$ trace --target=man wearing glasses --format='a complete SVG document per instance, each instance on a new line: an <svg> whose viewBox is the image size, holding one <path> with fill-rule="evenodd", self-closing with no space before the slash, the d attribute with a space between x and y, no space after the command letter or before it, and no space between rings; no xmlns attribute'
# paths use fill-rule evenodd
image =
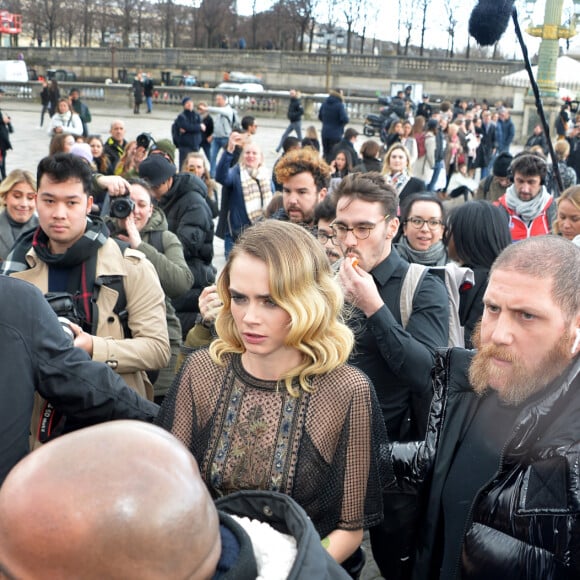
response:
<svg viewBox="0 0 580 580"><path fill-rule="evenodd" d="M447 346L449 309L445 284L429 273L420 282L413 299L413 309L406 329L401 325L400 302L401 287L409 265L391 246L398 229L398 198L393 188L377 173L347 175L334 193L336 204L336 218L332 226L334 236L332 240L345 257L338 274L347 299L355 308L350 319L357 340L351 361L371 378L377 392L390 440L409 441L424 438L426 419L432 394L430 380L435 348ZM414 495L395 495L390 493L384 507L385 519L381 525L371 529L371 541L374 556L383 576L390 578L403 578L412 548L412 518L417 503Z"/></svg>

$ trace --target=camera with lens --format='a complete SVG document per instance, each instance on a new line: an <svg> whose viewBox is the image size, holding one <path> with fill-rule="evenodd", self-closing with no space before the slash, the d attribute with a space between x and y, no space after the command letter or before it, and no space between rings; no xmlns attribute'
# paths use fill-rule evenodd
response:
<svg viewBox="0 0 580 580"><path fill-rule="evenodd" d="M138 148L141 147L147 152L155 145L155 140L150 133L145 132L140 134L136 138L136 143Z"/></svg>
<svg viewBox="0 0 580 580"><path fill-rule="evenodd" d="M71 340L71 342L74 341L74 334L70 326L70 323L81 325L83 318L72 295L65 292L50 292L45 294L45 298L52 309L56 314L61 325L64 331Z"/></svg>
<svg viewBox="0 0 580 580"><path fill-rule="evenodd" d="M134 201L130 197L129 191L122 196L113 198L110 203L109 213L110 217L122 219L127 218L131 214L134 209L135 205Z"/></svg>

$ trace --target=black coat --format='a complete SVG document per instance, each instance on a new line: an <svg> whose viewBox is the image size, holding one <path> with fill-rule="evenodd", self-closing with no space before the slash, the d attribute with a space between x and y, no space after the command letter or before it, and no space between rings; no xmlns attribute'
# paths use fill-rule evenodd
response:
<svg viewBox="0 0 580 580"><path fill-rule="evenodd" d="M26 282L1 275L0 284L2 303L0 307L0 363L2 370L0 381L0 485L11 468L29 452L29 431L35 391L78 424L90 424L121 418L153 421L159 408L142 398L125 384L120 376L103 363L93 362L87 353L71 345L54 313L38 289Z"/></svg>
<svg viewBox="0 0 580 580"><path fill-rule="evenodd" d="M303 107L299 98L295 97L290 99L287 115L290 122L295 122L300 121L304 113Z"/></svg>
<svg viewBox="0 0 580 580"><path fill-rule="evenodd" d="M334 146L332 150L330 155L332 159L336 158L337 154L342 151L349 157L350 163L351 168L359 164L360 163L360 159L356 151L352 142L343 138Z"/></svg>
<svg viewBox="0 0 580 580"><path fill-rule="evenodd" d="M344 104L340 96L332 94L322 103L318 117L322 124L322 139L325 139L337 141L341 139L343 134L345 125L350 121Z"/></svg>
<svg viewBox="0 0 580 580"><path fill-rule="evenodd" d="M181 321L184 332L193 326L196 316L188 316L184 317L183 313L195 313L199 312L198 299L202 289L215 281L216 271L212 264L213 256L213 248L214 228L212 213L207 195L207 188L201 179L191 173L181 173L173 176L173 183L168 193L162 196L158 204L165 214L168 222L168 229L177 235L182 244L185 259L194 277L193 287L187 293L172 302Z"/></svg>
<svg viewBox="0 0 580 580"><path fill-rule="evenodd" d="M580 444L580 359L577 355L571 366L540 394L523 405L503 450L496 474L479 492L473 501L464 537L459 573L462 579L475 580L508 578L554 580L580 577L580 519L577 514L580 503L579 466ZM427 439L419 444L392 444L392 455L399 485L426 485L426 515L418 526L419 536L413 577L417 580L437 578L438 547L441 533L441 500L446 477L452 463L458 443L482 400L471 389L468 378L468 369L473 352L460 349L452 349L438 357L434 378L435 394L431 411Z"/></svg>
<svg viewBox="0 0 580 580"><path fill-rule="evenodd" d="M413 177L412 176L405 185L401 191L399 195L399 205L401 205L407 197L413 194L418 193L422 193L426 191L426 187L425 182L420 179Z"/></svg>
<svg viewBox="0 0 580 580"><path fill-rule="evenodd" d="M4 113L0 109L0 150L3 154L8 150L13 149L10 140L10 133L13 133L13 126L9 120L6 124L3 120Z"/></svg>
<svg viewBox="0 0 580 580"><path fill-rule="evenodd" d="M367 374L373 383L379 400L389 435L393 440L405 441L424 434L427 413L432 393L430 378L436 348L447 345L449 328L449 303L446 288L442 281L431 274L427 274L420 283L413 301L413 310L406 328L401 325L400 302L401 289L409 264L401 258L396 250L392 249L390 255L370 272L385 305L367 319L360 310L354 308L348 322L355 334L356 343L349 362ZM423 400L419 406L423 416L410 420L413 397Z"/></svg>
<svg viewBox="0 0 580 580"><path fill-rule="evenodd" d="M476 135L480 136L480 141L476 155L475 167L483 168L488 167L492 159L494 151L496 150L498 146L495 126L490 122L486 127L482 123L482 126L476 128Z"/></svg>

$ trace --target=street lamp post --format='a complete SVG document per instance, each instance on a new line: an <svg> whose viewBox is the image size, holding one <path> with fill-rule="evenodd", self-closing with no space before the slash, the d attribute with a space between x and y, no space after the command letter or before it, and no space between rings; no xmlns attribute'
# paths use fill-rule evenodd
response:
<svg viewBox="0 0 580 580"><path fill-rule="evenodd" d="M574 0L575 14L569 26L562 26L561 22L564 0L546 0L543 25L529 27L526 32L532 36L542 38L538 54L538 76L537 80L541 95L545 97L558 97L558 87L556 83L556 70L559 51L559 40L572 38L576 33L576 20L580 12L580 0ZM532 15L536 0L527 0L527 12Z"/></svg>

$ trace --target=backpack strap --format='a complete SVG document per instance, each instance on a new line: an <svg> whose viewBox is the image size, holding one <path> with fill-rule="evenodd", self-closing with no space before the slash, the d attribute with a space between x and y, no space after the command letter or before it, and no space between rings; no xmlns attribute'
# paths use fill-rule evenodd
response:
<svg viewBox="0 0 580 580"><path fill-rule="evenodd" d="M400 300L400 306L401 324L405 329L412 313L415 295L420 284L428 271L427 267L419 264L411 263L406 273L401 287Z"/></svg>
<svg viewBox="0 0 580 580"><path fill-rule="evenodd" d="M94 283L92 301L92 323L91 334L96 335L98 322L98 309L97 300L102 286L106 286L117 292L117 301L113 309L113 311L118 317L123 329L124 338L131 338L132 334L128 322L127 300L123 280L123 276L117 275L101 276L96 278ZM112 238L118 245L123 255L130 246L129 244L116 238Z"/></svg>

